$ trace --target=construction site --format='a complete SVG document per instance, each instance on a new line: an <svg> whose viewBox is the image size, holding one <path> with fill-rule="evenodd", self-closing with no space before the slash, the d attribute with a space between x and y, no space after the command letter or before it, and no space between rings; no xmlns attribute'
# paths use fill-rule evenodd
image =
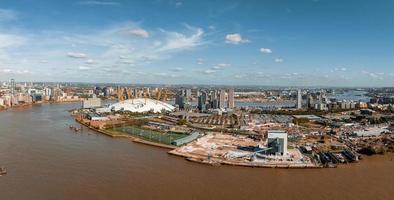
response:
<svg viewBox="0 0 394 200"><path fill-rule="evenodd" d="M290 149L285 148L285 152L279 153L278 149L275 149L277 145L281 144L275 140L268 142L259 141L243 136L236 136L218 133L206 133L208 134L186 145L170 151L169 154L185 157L187 160L197 162L214 165L219 165L221 164L228 165L254 167L286 168L316 168L321 167L312 161L310 158L303 155L299 150L294 148Z"/></svg>

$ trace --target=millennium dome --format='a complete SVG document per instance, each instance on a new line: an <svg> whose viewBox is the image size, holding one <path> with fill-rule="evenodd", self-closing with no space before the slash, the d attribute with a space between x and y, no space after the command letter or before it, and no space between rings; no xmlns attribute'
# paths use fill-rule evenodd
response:
<svg viewBox="0 0 394 200"><path fill-rule="evenodd" d="M146 98L138 98L134 99L130 99L116 103L113 104L108 107L112 109L110 110L121 111L119 110L134 112L139 112L139 113L151 111L155 113L159 113L163 111L163 110L168 111L174 111L175 107L167 103L160 101L152 99Z"/></svg>

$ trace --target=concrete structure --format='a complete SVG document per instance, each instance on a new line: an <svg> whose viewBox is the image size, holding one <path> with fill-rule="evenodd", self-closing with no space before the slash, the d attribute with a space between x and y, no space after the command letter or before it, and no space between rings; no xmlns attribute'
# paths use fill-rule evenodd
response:
<svg viewBox="0 0 394 200"><path fill-rule="evenodd" d="M229 89L228 96L228 107L229 109L233 109L235 107L234 94L234 89Z"/></svg>
<svg viewBox="0 0 394 200"><path fill-rule="evenodd" d="M267 142L268 144L268 148L271 148L270 152L276 154L286 155L287 153L287 141L288 135L285 131L277 130L271 130L269 131L268 132L268 138Z"/></svg>
<svg viewBox="0 0 394 200"><path fill-rule="evenodd" d="M353 135L360 137L365 137L378 136L385 132L389 132L388 127L373 127L371 128L365 129L363 130L355 131L354 130Z"/></svg>
<svg viewBox="0 0 394 200"><path fill-rule="evenodd" d="M178 146L189 143L198 138L200 134L198 132L195 132L191 133L191 134L187 136L173 141L172 144L173 145Z"/></svg>
<svg viewBox="0 0 394 200"><path fill-rule="evenodd" d="M83 103L83 108L94 108L101 107L101 99L96 97L92 97L94 98L89 98L84 100Z"/></svg>

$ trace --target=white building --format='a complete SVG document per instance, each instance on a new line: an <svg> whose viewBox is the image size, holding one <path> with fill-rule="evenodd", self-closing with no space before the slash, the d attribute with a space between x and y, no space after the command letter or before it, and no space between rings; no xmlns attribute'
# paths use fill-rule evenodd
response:
<svg viewBox="0 0 394 200"><path fill-rule="evenodd" d="M234 98L234 89L229 89L228 96L228 107L229 109L233 109L235 107Z"/></svg>
<svg viewBox="0 0 394 200"><path fill-rule="evenodd" d="M135 99L130 99L113 104L108 107L103 109L99 109L99 112L108 112L112 110L117 111L126 111L142 113L151 111L155 113L159 113L163 111L167 111L171 112L175 110L175 107L171 105L164 102L152 99L146 98L139 98Z"/></svg>
<svg viewBox="0 0 394 200"><path fill-rule="evenodd" d="M277 154L286 155L288 151L287 150L288 141L287 143L288 138L288 134L284 131L280 130L269 130L268 133L268 142L267 146L270 148L272 148L270 152L273 153Z"/></svg>
<svg viewBox="0 0 394 200"><path fill-rule="evenodd" d="M83 103L83 108L94 108L101 107L101 99L96 97L92 97L94 98L89 98L84 100Z"/></svg>

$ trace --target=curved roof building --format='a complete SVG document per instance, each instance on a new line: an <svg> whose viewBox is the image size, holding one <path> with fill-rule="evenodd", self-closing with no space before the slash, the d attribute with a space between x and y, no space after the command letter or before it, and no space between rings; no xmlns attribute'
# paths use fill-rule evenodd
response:
<svg viewBox="0 0 394 200"><path fill-rule="evenodd" d="M136 99L130 99L113 104L108 107L112 109L113 110L117 111L121 110L133 112L139 112L139 113L152 111L156 113L158 113L162 111L162 110L169 111L174 111L175 107L167 103L160 101L152 99L147 98L147 99L142 98L138 98Z"/></svg>

